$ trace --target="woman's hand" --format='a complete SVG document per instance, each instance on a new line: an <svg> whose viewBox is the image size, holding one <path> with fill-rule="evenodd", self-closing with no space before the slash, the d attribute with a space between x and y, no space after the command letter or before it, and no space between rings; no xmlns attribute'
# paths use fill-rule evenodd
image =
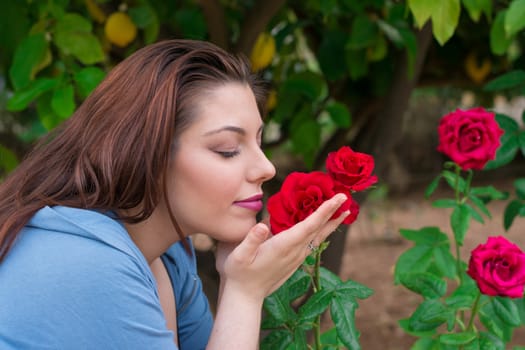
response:
<svg viewBox="0 0 525 350"><path fill-rule="evenodd" d="M216 266L221 276L221 289L225 286L254 300L256 302L260 302L289 278L311 252L309 245L318 246L337 228L349 213L345 212L336 219L329 220L347 197L343 194L338 194L322 204L316 211L303 221L273 237L267 225L259 223L254 226L240 244L224 243L218 243Z"/></svg>

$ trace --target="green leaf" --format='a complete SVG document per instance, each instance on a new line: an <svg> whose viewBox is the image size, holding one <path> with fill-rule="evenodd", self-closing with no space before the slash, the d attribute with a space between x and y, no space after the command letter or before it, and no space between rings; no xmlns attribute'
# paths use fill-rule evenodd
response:
<svg viewBox="0 0 525 350"><path fill-rule="evenodd" d="M480 18L482 13L485 13L487 19L491 19L492 5L491 0L462 0L463 5L467 10L471 18L474 22L478 22Z"/></svg>
<svg viewBox="0 0 525 350"><path fill-rule="evenodd" d="M336 101L332 101L326 106L326 110L330 116L332 121L340 128L346 128L350 127L351 123L351 115L346 105Z"/></svg>
<svg viewBox="0 0 525 350"><path fill-rule="evenodd" d="M330 290L321 289L312 295L307 301L307 302L300 307L298 315L301 321L311 322L319 315L325 311L329 306L333 296L334 292Z"/></svg>
<svg viewBox="0 0 525 350"><path fill-rule="evenodd" d="M45 92L53 89L57 84L58 80L54 78L38 78L32 82L24 88L20 90L15 92L12 97L8 100L7 107L8 111L19 111L24 109L33 101L39 96Z"/></svg>
<svg viewBox="0 0 525 350"><path fill-rule="evenodd" d="M505 29L505 20L508 10L502 10L497 13L496 17L493 22L490 31L490 47L493 54L498 55L505 55L514 38L513 36L507 36Z"/></svg>
<svg viewBox="0 0 525 350"><path fill-rule="evenodd" d="M424 195L427 199L432 195L437 188L439 184L439 182L441 178L441 174L437 176L436 176L429 185L426 189Z"/></svg>
<svg viewBox="0 0 525 350"><path fill-rule="evenodd" d="M456 265L456 261L450 251L449 244L445 245L442 245L434 248L433 254L434 262L438 270L441 272L442 276L453 278L457 276Z"/></svg>
<svg viewBox="0 0 525 350"><path fill-rule="evenodd" d="M507 205L504 211L504 216L503 220L504 228L507 232L509 230L512 225L513 222L516 217L525 205L519 200L514 200L507 204Z"/></svg>
<svg viewBox="0 0 525 350"><path fill-rule="evenodd" d="M505 350L505 345L500 338L488 332L479 332L480 350Z"/></svg>
<svg viewBox="0 0 525 350"><path fill-rule="evenodd" d="M12 84L16 91L28 86L32 79L32 72L35 67L38 66L45 56L49 46L44 33L37 33L26 37L18 46L15 52L12 65L9 70L9 75Z"/></svg>
<svg viewBox="0 0 525 350"><path fill-rule="evenodd" d="M411 350L440 350L440 345L438 340L430 338L424 337L423 338L417 339L410 349Z"/></svg>
<svg viewBox="0 0 525 350"><path fill-rule="evenodd" d="M321 266L320 270L321 288L329 290L333 290L337 288L342 282L342 280L335 274L331 271Z"/></svg>
<svg viewBox="0 0 525 350"><path fill-rule="evenodd" d="M452 317L454 317L453 313L444 305L436 299L430 299L422 302L409 319L409 328L415 331L427 331L435 329L446 322Z"/></svg>
<svg viewBox="0 0 525 350"><path fill-rule="evenodd" d="M177 26L182 33L184 37L192 39L199 39L201 40L206 38L208 32L207 23L205 19L202 11L197 7L189 8L186 6L176 12L175 17L175 22Z"/></svg>
<svg viewBox="0 0 525 350"><path fill-rule="evenodd" d="M471 342L477 337L477 333L475 332L460 332L458 333L454 333L444 334L440 335L439 339L442 344L458 346L459 345L465 345Z"/></svg>
<svg viewBox="0 0 525 350"><path fill-rule="evenodd" d="M307 98L310 102L322 99L327 95L328 87L322 76L312 72L301 72L289 76L287 80L284 81L280 91L279 96L289 93L298 94Z"/></svg>
<svg viewBox="0 0 525 350"><path fill-rule="evenodd" d="M514 327L520 326L521 322L517 306L512 299L503 297L493 297L490 301L493 305L495 312L501 320L511 326L516 326Z"/></svg>
<svg viewBox="0 0 525 350"><path fill-rule="evenodd" d="M468 196L469 200L482 212L488 217L491 218L491 214L490 212L483 201L479 198L472 194Z"/></svg>
<svg viewBox="0 0 525 350"><path fill-rule="evenodd" d="M433 11L434 7L429 1L425 0L408 0L408 5L417 25L420 30L430 17Z"/></svg>
<svg viewBox="0 0 525 350"><path fill-rule="evenodd" d="M442 171L442 173L443 177L451 188L454 189L456 188L456 180L458 184L457 183L458 188L461 193L464 193L466 188L466 183L464 179L460 176L457 175L453 172L446 170Z"/></svg>
<svg viewBox="0 0 525 350"><path fill-rule="evenodd" d="M484 222L484 220L482 216L476 211L474 207L473 207L467 203L463 204L466 206L469 211L472 218L478 222L483 224Z"/></svg>
<svg viewBox="0 0 525 350"><path fill-rule="evenodd" d="M46 131L51 130L60 124L64 120L59 116L58 116L51 106L51 102L54 91L47 91L38 98L36 102L36 109L38 114L38 118L43 126L45 127Z"/></svg>
<svg viewBox="0 0 525 350"><path fill-rule="evenodd" d="M401 284L410 290L421 295L426 299L434 299L439 298L446 293L447 283L442 279L430 273L423 272L425 273L411 273L405 274L401 276Z"/></svg>
<svg viewBox="0 0 525 350"><path fill-rule="evenodd" d="M64 119L68 118L74 111L76 107L74 97L74 90L72 84L65 84L54 90L51 102L51 106L57 115Z"/></svg>
<svg viewBox="0 0 525 350"><path fill-rule="evenodd" d="M404 229L400 229L400 234L405 238L414 242L419 245L437 246L448 242L448 238L446 234L441 231L439 227L423 227L418 230Z"/></svg>
<svg viewBox="0 0 525 350"><path fill-rule="evenodd" d="M493 304L490 300L490 298L482 298L489 301L481 304L483 305L479 311L479 318L482 323L490 332L494 334L499 338L506 342L510 341L512 334L512 327L509 327L509 325L502 321L498 314L497 314Z"/></svg>
<svg viewBox="0 0 525 350"><path fill-rule="evenodd" d="M335 350L342 349L342 345L343 345L338 338L337 334L337 330L334 326L330 330L326 331L321 334L321 344L323 344L323 350Z"/></svg>
<svg viewBox="0 0 525 350"><path fill-rule="evenodd" d="M367 75L368 69L367 50L365 49L355 50L346 48L345 55L346 65L348 69L349 74L352 80L357 80Z"/></svg>
<svg viewBox="0 0 525 350"><path fill-rule="evenodd" d="M346 347L351 350L360 350L361 348L358 340L359 334L355 326L355 311L358 306L358 304L351 300L334 295L330 305L331 317L335 325L339 337Z"/></svg>
<svg viewBox="0 0 525 350"><path fill-rule="evenodd" d="M291 133L290 138L292 142L294 150L298 153L301 154L306 165L310 168L313 164L315 154L320 144L320 129L319 125L316 121L311 119L307 120L303 120L291 128Z"/></svg>
<svg viewBox="0 0 525 350"><path fill-rule="evenodd" d="M432 206L438 208L455 208L457 203L456 202L455 200L451 199L439 199L432 202Z"/></svg>
<svg viewBox="0 0 525 350"><path fill-rule="evenodd" d="M268 335L262 339L260 346L260 350L286 350L289 344L293 343L293 335L289 331L285 330L277 330L272 332Z"/></svg>
<svg viewBox="0 0 525 350"><path fill-rule="evenodd" d="M310 285L311 279L310 275L301 269L297 269L291 277L285 282L284 287L288 292L288 300L292 301L302 296L307 292Z"/></svg>
<svg viewBox="0 0 525 350"><path fill-rule="evenodd" d="M522 155L525 156L525 131L520 131L518 135L518 141Z"/></svg>
<svg viewBox="0 0 525 350"><path fill-rule="evenodd" d="M56 46L66 55L72 55L85 65L90 65L104 61L105 56L98 38L91 33L92 28L91 23L85 18L77 14L68 13L56 23L54 39Z"/></svg>
<svg viewBox="0 0 525 350"><path fill-rule="evenodd" d="M431 247L420 245L409 249L402 253L399 257L397 261L395 266L394 277L394 283L399 285L402 275L409 273L425 272L430 264L432 263L433 251Z"/></svg>
<svg viewBox="0 0 525 350"><path fill-rule="evenodd" d="M348 39L348 34L340 30L331 30L324 33L318 50L317 51L317 56L319 63L321 69L327 79L333 81L344 77L347 70L344 47Z"/></svg>
<svg viewBox="0 0 525 350"><path fill-rule="evenodd" d="M137 28L143 29L151 25L156 19L156 14L154 10L150 6L146 5L140 5L142 6L132 7L128 8L128 13L131 18L133 23L137 26Z"/></svg>
<svg viewBox="0 0 525 350"><path fill-rule="evenodd" d="M492 80L487 83L483 88L484 91L500 91L504 90L517 88L521 87L525 85L525 71L517 69L503 74Z"/></svg>
<svg viewBox="0 0 525 350"><path fill-rule="evenodd" d="M520 178L518 179L517 179L513 182L517 197L520 199L525 200L525 178Z"/></svg>
<svg viewBox="0 0 525 350"><path fill-rule="evenodd" d="M440 45L444 45L453 35L459 21L460 9L460 4L459 0L441 0L439 1L433 1L433 7L431 15L433 31L434 36Z"/></svg>
<svg viewBox="0 0 525 350"><path fill-rule="evenodd" d="M389 23L380 19L379 18L376 22L378 27L385 36L398 47L402 47L404 44L404 39L400 31L396 27ZM376 39L376 45L377 43L379 38L382 38L382 36L378 36L378 39Z"/></svg>
<svg viewBox="0 0 525 350"><path fill-rule="evenodd" d="M494 186L490 185L490 186L479 187L475 187L471 188L470 193L471 195L479 197L487 197L492 200L503 200L508 198L508 194L504 192L497 190Z"/></svg>
<svg viewBox="0 0 525 350"><path fill-rule="evenodd" d="M379 32L376 23L372 22L368 15L358 15L354 21L353 20L350 36L347 42L347 48L354 50L363 49L373 45L377 39L378 34Z"/></svg>
<svg viewBox="0 0 525 350"><path fill-rule="evenodd" d="M335 293L343 298L356 298L363 299L367 298L373 294L373 290L366 286L352 280L348 280L341 284L335 289Z"/></svg>
<svg viewBox="0 0 525 350"><path fill-rule="evenodd" d="M77 89L79 94L82 98L86 98L98 85L104 78L106 74L103 70L97 67L92 66L90 67L86 67L80 70L74 74L73 78L76 84Z"/></svg>
<svg viewBox="0 0 525 350"><path fill-rule="evenodd" d="M278 321L284 323L290 320L295 318L296 314L289 304L289 297L286 288L280 288L269 296L265 298L263 305L264 309L268 313Z"/></svg>
<svg viewBox="0 0 525 350"><path fill-rule="evenodd" d="M400 28L399 31L403 39L404 46L406 47L407 53L407 62L408 74L409 78L413 78L415 63L416 63L417 47L417 40L414 32L407 28Z"/></svg>
<svg viewBox="0 0 525 350"><path fill-rule="evenodd" d="M19 162L16 155L10 150L2 145L0 143L0 169L2 169L6 172L9 172L15 169Z"/></svg>
<svg viewBox="0 0 525 350"><path fill-rule="evenodd" d="M467 231L469 227L470 219L470 212L467 207L463 204L459 204L453 211L451 215L450 222L455 238L460 247L463 245L464 238Z"/></svg>
<svg viewBox="0 0 525 350"><path fill-rule="evenodd" d="M293 346L287 348L287 350L300 350L307 349L307 343L306 334L302 328L298 327L296 329L295 327L294 338L293 342L291 345Z"/></svg>
<svg viewBox="0 0 525 350"><path fill-rule="evenodd" d="M512 0L508 8L505 18L504 26L507 36L511 36L515 34L524 28L525 28L525 0Z"/></svg>

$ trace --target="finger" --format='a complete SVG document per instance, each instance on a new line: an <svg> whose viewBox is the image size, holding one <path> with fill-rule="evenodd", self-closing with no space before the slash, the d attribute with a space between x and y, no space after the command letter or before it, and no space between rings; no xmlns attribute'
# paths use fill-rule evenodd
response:
<svg viewBox="0 0 525 350"><path fill-rule="evenodd" d="M348 210L342 213L341 212L341 216L335 219L329 221L320 231L312 241L313 246L318 246L329 236L341 225L344 220L350 213Z"/></svg>
<svg viewBox="0 0 525 350"><path fill-rule="evenodd" d="M342 193L338 193L333 197L322 204L317 210L304 220L295 226L299 229L311 233L315 232L328 222L333 215L342 204L346 201L347 197Z"/></svg>
<svg viewBox="0 0 525 350"><path fill-rule="evenodd" d="M266 241L270 233L268 226L262 223L258 223L250 230L245 238L239 245L236 250L237 250L236 255L239 260L250 263L255 259L258 250L262 243Z"/></svg>

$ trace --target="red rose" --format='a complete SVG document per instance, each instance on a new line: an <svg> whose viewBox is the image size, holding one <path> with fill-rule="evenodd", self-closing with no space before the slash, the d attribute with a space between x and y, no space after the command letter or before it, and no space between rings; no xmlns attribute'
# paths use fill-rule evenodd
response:
<svg viewBox="0 0 525 350"><path fill-rule="evenodd" d="M370 155L364 153L354 152L349 146L343 146L338 151L329 153L326 162L326 167L328 174L334 178L338 182L347 188L347 190L351 192L356 191L361 191L367 188L377 182L377 176L372 175L374 168L374 158Z"/></svg>
<svg viewBox="0 0 525 350"><path fill-rule="evenodd" d="M522 298L525 282L525 255L518 246L510 242L500 235L496 237L489 237L486 244L480 244L472 251L467 272L469 276L475 280L482 294L494 296L505 296L513 298Z"/></svg>
<svg viewBox="0 0 525 350"><path fill-rule="evenodd" d="M495 119L495 114L487 111L481 107L463 111L459 109L446 115L442 118L438 127L439 143L437 150L445 154L450 158L464 170L475 169L482 169L488 161L494 159L498 148L500 145L500 137L504 132L499 126Z"/></svg>
<svg viewBox="0 0 525 350"><path fill-rule="evenodd" d="M267 208L270 214L270 224L273 234L277 234L289 228L303 220L315 211L323 202L332 197L340 191L336 191L335 184L332 178L323 172L315 171L316 172L306 173L294 172L288 175L284 181L280 191L269 198ZM358 212L358 205L351 198L347 192L348 199L333 216L333 219L337 217L344 211L352 207L352 214L345 218L345 223L351 216L356 217Z"/></svg>

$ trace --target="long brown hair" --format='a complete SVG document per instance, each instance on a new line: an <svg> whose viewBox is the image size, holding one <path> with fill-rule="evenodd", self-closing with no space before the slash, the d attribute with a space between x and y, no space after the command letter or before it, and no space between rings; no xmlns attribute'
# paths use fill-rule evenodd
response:
<svg viewBox="0 0 525 350"><path fill-rule="evenodd" d="M252 74L245 59L228 53L210 43L190 40L166 40L142 48L116 66L84 102L69 120L45 137L0 186L0 262L5 258L20 231L36 211L46 206L60 205L108 211L141 208L137 213L119 218L128 222L139 222L149 217L163 195L166 198L165 179L169 157L177 146L178 135L195 119L195 110L199 103L205 103L205 90L230 82L236 82L250 86L255 95L260 113L264 113L265 90L261 80ZM171 211L170 218L179 235L184 238Z"/></svg>

